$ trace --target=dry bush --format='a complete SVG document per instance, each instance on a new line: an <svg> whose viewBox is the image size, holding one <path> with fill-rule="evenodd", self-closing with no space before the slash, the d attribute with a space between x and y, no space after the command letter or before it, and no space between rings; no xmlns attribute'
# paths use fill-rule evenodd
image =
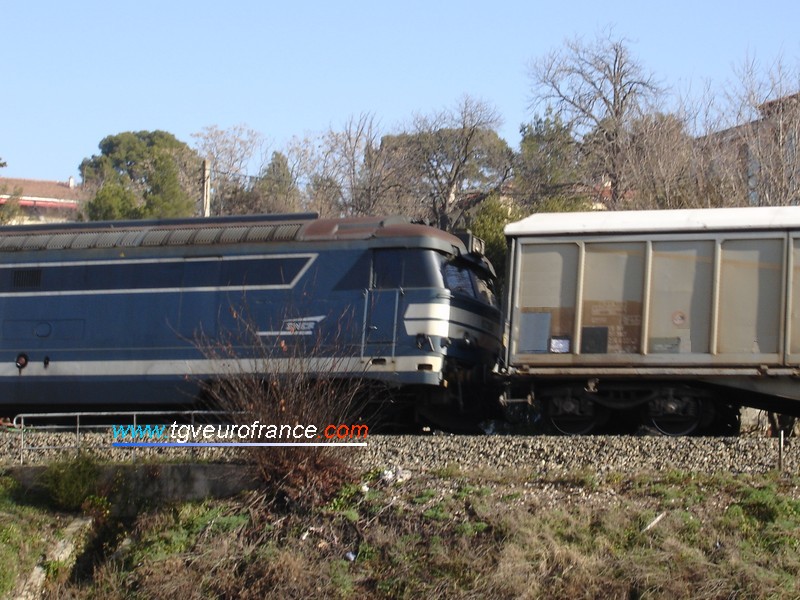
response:
<svg viewBox="0 0 800 600"><path fill-rule="evenodd" d="M353 377L341 377L341 371L355 364L361 369L359 358L347 355L346 347L337 345L338 335L333 340L310 336L262 336L251 320L233 312L239 326L237 332L226 332L216 340L201 338L197 343L207 358L222 366L222 372L214 380L203 383L204 394L213 406L231 413L233 422L245 425L277 425L280 437L239 439L229 441L274 442L326 442L321 433L327 425L356 424L364 408L378 391L370 387L357 372ZM268 492L269 506L305 510L327 500L354 476L347 464L347 454L358 449L330 445L297 447L287 446L254 447L246 449ZM316 438L295 439L279 432L282 425L316 426ZM364 441L347 439L330 441Z"/></svg>

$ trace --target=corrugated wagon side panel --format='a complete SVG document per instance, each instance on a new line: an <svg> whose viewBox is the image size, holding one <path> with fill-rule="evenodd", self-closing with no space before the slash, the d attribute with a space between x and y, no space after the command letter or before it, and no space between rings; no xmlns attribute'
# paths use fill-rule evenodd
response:
<svg viewBox="0 0 800 600"><path fill-rule="evenodd" d="M543 367L554 366L702 367L779 366L785 363L785 354L800 359L800 244L796 239L788 252L786 231L755 232L737 231L684 233L648 235L521 237L514 244L517 265L510 307L511 320L509 358L513 366ZM793 268L786 264L791 257Z"/></svg>
<svg viewBox="0 0 800 600"><path fill-rule="evenodd" d="M706 240L684 240L678 241L666 240L653 243L649 321L647 347L648 352L655 355L666 354L708 353L710 349L712 307L714 288L713 282L715 242Z"/></svg>
<svg viewBox="0 0 800 600"><path fill-rule="evenodd" d="M542 245L526 245L522 247L519 264L518 317L512 338L517 342L515 352L522 354L533 354L553 352L570 352L572 348L571 341L575 333L576 297L578 278L579 248L577 244L568 242Z"/></svg>
<svg viewBox="0 0 800 600"><path fill-rule="evenodd" d="M642 334L642 323L646 249L644 242L598 242L585 244L585 256L582 302L582 321L580 325L580 351L584 354L639 354Z"/></svg>
<svg viewBox="0 0 800 600"><path fill-rule="evenodd" d="M726 239L721 245L719 308L719 328L717 352L721 355L778 355L781 344L782 305L784 270L784 239L755 239Z"/></svg>
<svg viewBox="0 0 800 600"><path fill-rule="evenodd" d="M787 328L788 336L787 346L788 362L794 365L800 364L800 237L793 237L791 245L791 252L789 256L791 268L787 269L790 275L789 290L789 310L787 311L789 323Z"/></svg>

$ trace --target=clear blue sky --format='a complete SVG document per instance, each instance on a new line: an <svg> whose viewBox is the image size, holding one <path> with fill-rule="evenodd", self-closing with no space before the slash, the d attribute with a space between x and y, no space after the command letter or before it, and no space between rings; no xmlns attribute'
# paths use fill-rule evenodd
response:
<svg viewBox="0 0 800 600"><path fill-rule="evenodd" d="M658 2L607 0L540 1L406 0L402 2L282 0L210 2L206 1L140 0L136 2L0 0L0 83L0 155L8 164L0 176L65 180L75 174L82 159L98 152L97 145L104 136L126 131L163 129L192 144L190 135L211 124L224 128L243 123L265 135L278 150L293 136L320 132L363 112L373 113L387 130L409 120L414 113L430 113L455 104L465 93L496 107L506 122L499 132L516 149L520 124L530 120L528 62L577 35L590 39L607 24L630 41L634 56L668 86L701 86L706 79L722 86L749 54L767 65L780 55L792 66L800 64L800 1L766 0L751 3L693 0Z"/></svg>

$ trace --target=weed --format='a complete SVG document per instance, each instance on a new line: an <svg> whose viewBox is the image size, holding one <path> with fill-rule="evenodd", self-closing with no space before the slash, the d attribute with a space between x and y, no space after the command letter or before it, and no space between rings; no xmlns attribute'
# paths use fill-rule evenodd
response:
<svg viewBox="0 0 800 600"><path fill-rule="evenodd" d="M413 596L411 587L408 581L403 576L394 576L377 582L376 588L379 593L389 598L407 598Z"/></svg>
<svg viewBox="0 0 800 600"><path fill-rule="evenodd" d="M16 581L16 578L19 572L19 567L17 561L17 554L21 549L23 545L22 533L19 527L12 523L5 523L0 525L0 563L3 567L0 571L0 593L4 596L11 590Z"/></svg>
<svg viewBox="0 0 800 600"><path fill-rule="evenodd" d="M68 572L68 567L63 561L53 560L46 560L42 562L42 569L44 570L46 578L51 581L59 581L63 580Z"/></svg>
<svg viewBox="0 0 800 600"><path fill-rule="evenodd" d="M74 459L50 463L43 475L43 483L48 492L51 499L56 507L72 511L78 510L89 496L96 493L98 484L99 468L93 459L85 455L80 455Z"/></svg>
<svg viewBox="0 0 800 600"><path fill-rule="evenodd" d="M774 488L770 486L769 487L758 489L749 489L744 491L738 505L742 507L745 515L762 524L766 524L774 522L784 506L784 502L776 496Z"/></svg>
<svg viewBox="0 0 800 600"><path fill-rule="evenodd" d="M800 572L800 503L795 499L797 480L732 478L673 474L637 477L623 492L614 488L621 483L597 479L598 494L586 495L574 482L587 480L584 474L558 476L563 485L525 488L526 503L508 502L520 492L520 480L494 474L491 489L480 476L462 476L452 489L436 477L421 476L412 483L405 502L386 504L365 522L352 525L367 503L359 487L344 485L320 508L267 514L257 519L248 518L256 509L255 494L224 503L190 503L141 515L134 529L132 560L98 566L95 585L83 594L64 593L60 596L94 597L165 596L280 598L284 597L636 597L760 597L797 598L795 574ZM492 491L479 499L483 506L478 513L474 506L483 489ZM210 536L210 532L236 531L235 535ZM642 531L663 513L664 517L647 531ZM344 560L347 551L355 552L355 560Z"/></svg>
<svg viewBox="0 0 800 600"><path fill-rule="evenodd" d="M687 543L693 546L701 546L704 541L701 537L702 527L702 522L691 513L686 511L679 511L677 515L680 522L680 528L679 530L681 538Z"/></svg>
<svg viewBox="0 0 800 600"><path fill-rule="evenodd" d="M557 475L551 479L552 483L563 486L573 486L588 490L596 490L600 484L597 475L593 470L583 469L582 470L571 472L565 474Z"/></svg>
<svg viewBox="0 0 800 600"><path fill-rule="evenodd" d="M359 487L353 483L348 483L343 485L334 497L328 503L325 508L330 511L334 512L338 512L354 506L361 493Z"/></svg>
<svg viewBox="0 0 800 600"><path fill-rule="evenodd" d="M470 496L478 492L479 488L475 486L466 484L462 484L454 494L453 498L460 501L465 499Z"/></svg>
<svg viewBox="0 0 800 600"><path fill-rule="evenodd" d="M453 479L458 478L461 473L461 469L456 465L450 464L446 466L432 470L431 474L435 477L442 479Z"/></svg>
<svg viewBox="0 0 800 600"><path fill-rule="evenodd" d="M468 520L457 525L454 531L459 535L467 537L473 537L489 529L489 525L482 521L472 522Z"/></svg>
<svg viewBox="0 0 800 600"><path fill-rule="evenodd" d="M453 517L447 510L443 503L438 503L423 512L423 515L425 518L437 521L444 521L449 520Z"/></svg>
<svg viewBox="0 0 800 600"><path fill-rule="evenodd" d="M379 502L383 495L380 491L376 490L370 489L363 495L364 502L371 506Z"/></svg>
<svg viewBox="0 0 800 600"><path fill-rule="evenodd" d="M421 504L425 504L438 495L434 489L425 489L425 490L412 499L412 503L420 505Z"/></svg>
<svg viewBox="0 0 800 600"><path fill-rule="evenodd" d="M350 562L343 560L335 560L330 563L329 570L329 576L335 592L340 597L352 597L354 592L354 583L350 571Z"/></svg>
<svg viewBox="0 0 800 600"><path fill-rule="evenodd" d="M173 507L157 514L154 520L154 527L146 531L137 544L136 552L131 555L131 562L136 563L146 560L157 561L162 560L172 555L183 553L192 547L201 534L230 531L240 528L249 522L247 515L225 515L221 506L208 503L188 503L178 507Z"/></svg>
<svg viewBox="0 0 800 600"><path fill-rule="evenodd" d="M376 482L380 480L383 474L383 469L379 468L374 468L363 474L363 480L368 483L372 483Z"/></svg>
<svg viewBox="0 0 800 600"><path fill-rule="evenodd" d="M357 555L357 560L361 562L367 562L371 560L376 559L379 555L379 550L366 542L362 541L359 545Z"/></svg>
<svg viewBox="0 0 800 600"><path fill-rule="evenodd" d="M352 523L357 523L360 519L360 515L358 511L354 508L349 508L339 511L339 513L343 518Z"/></svg>
<svg viewBox="0 0 800 600"><path fill-rule="evenodd" d="M88 495L81 505L82 511L93 519L95 526L101 526L107 522L111 514L112 506L110 501L104 496Z"/></svg>
<svg viewBox="0 0 800 600"><path fill-rule="evenodd" d="M214 532L222 533L236 531L246 526L249 521L249 517L247 515L240 514L236 515L224 515L220 516L213 521L212 528Z"/></svg>
<svg viewBox="0 0 800 600"><path fill-rule="evenodd" d="M346 483L339 491L334 498L329 501L324 508L325 511L340 515L346 520L352 523L357 523L360 519L360 515L358 507L365 498L359 487L353 483Z"/></svg>

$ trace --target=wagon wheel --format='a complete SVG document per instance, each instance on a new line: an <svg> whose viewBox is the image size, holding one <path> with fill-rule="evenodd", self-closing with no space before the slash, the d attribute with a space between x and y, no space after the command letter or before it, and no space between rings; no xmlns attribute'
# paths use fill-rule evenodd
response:
<svg viewBox="0 0 800 600"><path fill-rule="evenodd" d="M673 436L685 436L696 432L703 422L704 410L704 403L703 399L686 391L667 389L664 394L651 401L648 405L648 416L654 427L664 435Z"/></svg>
<svg viewBox="0 0 800 600"><path fill-rule="evenodd" d="M567 435L583 435L591 433L608 421L608 413L607 409L581 394L576 395L567 390L563 395L553 396L547 400L547 416L554 429L559 433Z"/></svg>

